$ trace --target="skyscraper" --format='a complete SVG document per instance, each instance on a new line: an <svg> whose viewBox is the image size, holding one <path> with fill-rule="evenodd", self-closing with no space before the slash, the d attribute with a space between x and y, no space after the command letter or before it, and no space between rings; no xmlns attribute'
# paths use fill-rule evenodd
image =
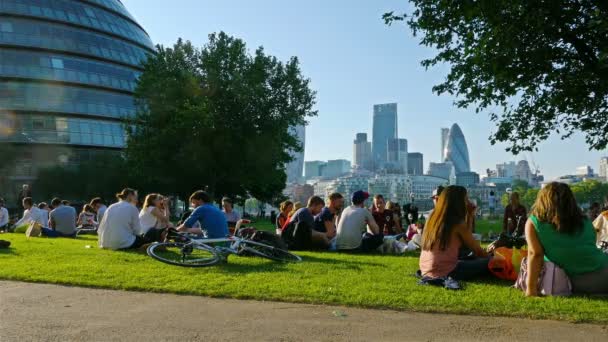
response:
<svg viewBox="0 0 608 342"><path fill-rule="evenodd" d="M372 146L373 164L374 170L379 170L384 168L387 161L388 153L388 142L389 140L398 138L397 117L397 104L395 103L374 105L373 128Z"/></svg>
<svg viewBox="0 0 608 342"><path fill-rule="evenodd" d="M457 173L470 172L470 162L467 144L463 133L458 125L454 123L449 132L443 160L445 162L452 162Z"/></svg>
<svg viewBox="0 0 608 342"><path fill-rule="evenodd" d="M407 174L408 170L408 143L406 139L390 139L388 142L388 152L387 160L386 169L391 173Z"/></svg>
<svg viewBox="0 0 608 342"><path fill-rule="evenodd" d="M304 152L305 144L306 130L304 125L293 127L290 130L290 134L297 137L302 147L302 151L292 153L293 160L287 164L286 168L287 180L288 183L300 183L303 177L304 166L304 162L305 150Z"/></svg>
<svg viewBox="0 0 608 342"><path fill-rule="evenodd" d="M372 160L371 143L367 139L367 133L357 133L354 141L353 150L353 159L354 163L353 167L356 169L359 169L371 171L372 169Z"/></svg>
<svg viewBox="0 0 608 342"><path fill-rule="evenodd" d="M119 0L2 0L0 4L0 126L0 143L11 144L18 152L19 158L14 169L8 171L11 182L4 191L10 194L20 185L14 182L29 182L35 179L38 168L59 163L78 164L93 159L100 154L116 154L126 145L122 119L135 115L135 108L132 97L136 82L142 70L141 64L154 49L153 44L145 31L133 18Z"/></svg>
<svg viewBox="0 0 608 342"><path fill-rule="evenodd" d="M608 181L608 157L604 157L600 159L599 168L599 176L605 180Z"/></svg>
<svg viewBox="0 0 608 342"><path fill-rule="evenodd" d="M408 153L408 174L411 175L422 175L424 174L424 170L423 164L424 166L424 162L423 153L414 152L412 153Z"/></svg>
<svg viewBox="0 0 608 342"><path fill-rule="evenodd" d="M442 161L446 152L447 142L448 142L449 134L450 129L446 128L441 128L441 152L440 157Z"/></svg>

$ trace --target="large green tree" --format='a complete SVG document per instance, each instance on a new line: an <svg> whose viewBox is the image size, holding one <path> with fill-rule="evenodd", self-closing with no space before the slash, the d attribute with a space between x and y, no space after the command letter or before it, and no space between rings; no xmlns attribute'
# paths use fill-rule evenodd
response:
<svg viewBox="0 0 608 342"><path fill-rule="evenodd" d="M459 107L475 106L477 111L489 111L491 120L497 122L497 130L489 137L492 143L507 142L509 151L515 153L532 150L553 132L565 139L576 132L583 132L589 147L593 149L604 149L608 144L608 53L608 1L584 0L481 0L477 1L429 0L409 0L413 5L413 12L404 14L387 13L384 17L387 23L405 20L415 35L421 36L421 44L439 50L437 55L421 62L425 68L446 64L452 67L444 82L435 86L433 90L440 94L446 93L458 96L456 103Z"/></svg>
<svg viewBox="0 0 608 342"><path fill-rule="evenodd" d="M194 190L206 187L217 197L225 195L241 198L252 196L268 203L279 196L286 183L285 164L291 161L290 153L303 148L297 138L289 133L289 127L306 124L306 118L317 114L313 107L315 103L315 92L310 89L310 81L302 76L297 57L283 63L275 57L266 54L262 46L250 54L244 41L222 33L209 35L209 43L201 49L194 48L191 43L180 40L171 48L159 46L155 54L146 63L135 93L138 109L137 117L131 122L126 152L131 171L144 187L166 193L187 196Z"/></svg>

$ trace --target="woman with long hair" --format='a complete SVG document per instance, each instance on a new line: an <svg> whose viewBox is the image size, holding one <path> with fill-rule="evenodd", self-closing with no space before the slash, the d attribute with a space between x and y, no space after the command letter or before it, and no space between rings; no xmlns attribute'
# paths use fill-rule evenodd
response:
<svg viewBox="0 0 608 342"><path fill-rule="evenodd" d="M81 227L85 229L93 229L97 228L98 224L95 219L95 212L93 208L93 207L88 204L84 204L82 212L79 215L77 223L78 226Z"/></svg>
<svg viewBox="0 0 608 342"><path fill-rule="evenodd" d="M288 217L293 208L293 202L292 202L288 200L281 203L279 209L279 214L276 219L275 226L277 235L280 235L282 228L288 220Z"/></svg>
<svg viewBox="0 0 608 342"><path fill-rule="evenodd" d="M163 204L164 199L162 195L154 193L146 196L143 206L139 214L141 229L142 230L138 233L142 235L147 233L151 229L163 229L169 227L171 224L168 216Z"/></svg>
<svg viewBox="0 0 608 342"><path fill-rule="evenodd" d="M503 232L512 235L519 236L523 235L524 231L525 224L527 216L527 211L525 207L521 204L520 200L520 196L518 192L513 192L510 197L509 205L505 209L503 220Z"/></svg>
<svg viewBox="0 0 608 342"><path fill-rule="evenodd" d="M422 240L422 250L419 264L422 276L429 276L434 278L449 277L458 280L465 280L488 274L488 255L474 238L472 232L472 226L476 208L469 203L466 188L459 186L449 186L444 189L439 197L435 208L423 231ZM477 258L470 260L458 260L460 247L466 247L473 251Z"/></svg>
<svg viewBox="0 0 608 342"><path fill-rule="evenodd" d="M569 186L562 183L553 182L547 185L539 192L530 217L526 223L525 230L528 247L528 252L527 296L538 296L538 282L544 260L547 259L562 268L568 275L572 283L574 293L595 294L608 294L608 256L596 247L596 233L590 221L582 212Z"/></svg>

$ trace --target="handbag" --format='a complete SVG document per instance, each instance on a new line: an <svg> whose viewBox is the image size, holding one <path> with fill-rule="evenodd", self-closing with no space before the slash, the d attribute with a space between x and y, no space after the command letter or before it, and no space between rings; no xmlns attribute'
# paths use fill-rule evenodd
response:
<svg viewBox="0 0 608 342"><path fill-rule="evenodd" d="M568 296L572 294L572 285L570 280L565 271L554 263L549 261L544 261L544 263L539 276L538 287L538 292L543 295L548 296ZM527 282L526 284L528 270L527 269L527 257L522 259L520 268L520 272L515 284L514 287L519 289L525 292L527 289Z"/></svg>

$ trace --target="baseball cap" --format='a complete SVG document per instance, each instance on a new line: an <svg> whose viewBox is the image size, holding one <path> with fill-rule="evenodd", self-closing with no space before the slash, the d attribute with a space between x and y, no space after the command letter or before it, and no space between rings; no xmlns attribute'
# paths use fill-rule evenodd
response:
<svg viewBox="0 0 608 342"><path fill-rule="evenodd" d="M444 189L444 187L443 186L439 186L434 190L433 190L431 198L439 197Z"/></svg>
<svg viewBox="0 0 608 342"><path fill-rule="evenodd" d="M369 193L361 190L360 190L353 193L352 198L352 202L357 204L363 202L370 197Z"/></svg>

